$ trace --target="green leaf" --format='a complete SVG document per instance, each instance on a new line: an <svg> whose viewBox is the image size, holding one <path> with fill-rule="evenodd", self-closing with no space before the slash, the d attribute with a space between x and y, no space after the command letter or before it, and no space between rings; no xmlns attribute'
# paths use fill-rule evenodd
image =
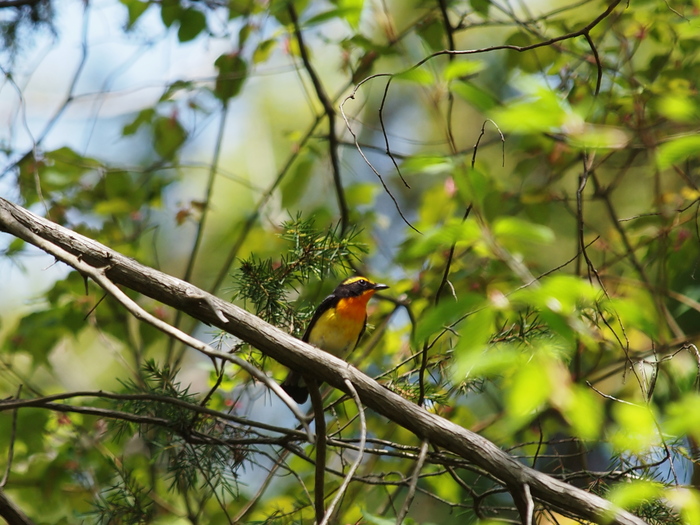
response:
<svg viewBox="0 0 700 525"><path fill-rule="evenodd" d="M452 171L454 164L453 160L450 156L434 155L426 155L409 156L401 165L401 169L404 174L416 174L435 175Z"/></svg>
<svg viewBox="0 0 700 525"><path fill-rule="evenodd" d="M628 509L636 507L642 503L660 498L662 496L664 488L662 484L654 482L641 480L633 480L622 483L619 483L613 486L608 495L608 499L616 505L620 507Z"/></svg>
<svg viewBox="0 0 700 525"><path fill-rule="evenodd" d="M542 310L549 310L566 315L570 315L576 312L579 308L593 305L600 291L583 279L570 275L554 275L540 280L540 287L519 290L510 296L512 301Z"/></svg>
<svg viewBox="0 0 700 525"><path fill-rule="evenodd" d="M554 232L550 228L514 217L503 217L496 220L493 225L493 233L496 241L512 248L522 247L522 243L532 243L548 245L554 242L555 238Z"/></svg>
<svg viewBox="0 0 700 525"><path fill-rule="evenodd" d="M549 65L556 61L560 55L554 46L547 46L534 49L522 53L510 52L506 55L506 63L510 70L519 69L527 73L538 74L546 71ZM517 31L506 40L505 44L522 47L528 46L536 42L533 36L521 31Z"/></svg>
<svg viewBox="0 0 700 525"><path fill-rule="evenodd" d="M134 120L128 124L125 125L122 130L122 135L127 136L135 134L142 125L151 123L156 115L155 109L151 108L147 108L139 112Z"/></svg>
<svg viewBox="0 0 700 525"><path fill-rule="evenodd" d="M696 121L700 113L698 107L690 96L673 94L661 98L658 103L658 111L667 118L678 122L689 123Z"/></svg>
<svg viewBox="0 0 700 525"><path fill-rule="evenodd" d="M454 178L459 194L465 202L475 204L482 208L486 198L493 190L493 179L480 170L475 168L462 168L456 172Z"/></svg>
<svg viewBox="0 0 700 525"><path fill-rule="evenodd" d="M187 133L176 118L157 117L153 123L154 141L154 149L162 158L170 158L175 155L187 138Z"/></svg>
<svg viewBox="0 0 700 525"><path fill-rule="evenodd" d="M197 37L207 26L206 22L206 18L203 12L193 8L189 8L182 11L179 16L180 26L178 32L178 39L182 42L190 41Z"/></svg>
<svg viewBox="0 0 700 525"><path fill-rule="evenodd" d="M513 367L518 361L521 352L512 345L501 345L487 346L493 337L495 329L496 310L486 304L485 307L471 315L458 327L458 333L462 336L454 351L456 361L455 374L455 380L459 382L466 378L483 377L490 377L502 374Z"/></svg>
<svg viewBox="0 0 700 525"><path fill-rule="evenodd" d="M491 94L468 81L459 80L455 80L450 83L449 90L472 105L477 109L483 112L488 112L497 106L497 101Z"/></svg>
<svg viewBox="0 0 700 525"><path fill-rule="evenodd" d="M150 2L138 0L120 0L121 3L127 7L128 15L127 30L131 29L144 12L151 6Z"/></svg>
<svg viewBox="0 0 700 525"><path fill-rule="evenodd" d="M568 114L557 94L545 88L539 87L533 90L533 94L522 99L508 104L504 107L498 108L493 112L492 119L505 131L511 131L517 133L526 134L558 131L567 122Z"/></svg>
<svg viewBox="0 0 700 525"><path fill-rule="evenodd" d="M516 370L509 388L506 393L506 405L510 414L518 420L531 419L549 397L552 390L552 386L546 361L536 359L522 364Z"/></svg>
<svg viewBox="0 0 700 525"><path fill-rule="evenodd" d="M656 316L656 310L653 300L645 290L641 289L635 290L628 290L628 297L616 297L607 302L606 306L626 328L628 330L635 329L647 335L653 339L659 338L659 328Z"/></svg>
<svg viewBox="0 0 700 525"><path fill-rule="evenodd" d="M473 10L477 13L481 15L485 18L487 18L489 9L491 5L490 0L470 0L470 4Z"/></svg>
<svg viewBox="0 0 700 525"><path fill-rule="evenodd" d="M355 183L348 186L345 190L347 200L349 205L354 206L365 206L374 203L377 195L380 191L378 185L371 183Z"/></svg>
<svg viewBox="0 0 700 525"><path fill-rule="evenodd" d="M659 146L657 153L657 164L660 169L665 169L677 164L681 163L693 157L700 156L700 135L692 135L671 140Z"/></svg>
<svg viewBox="0 0 700 525"><path fill-rule="evenodd" d="M94 208L94 213L107 216L120 215L128 214L132 209L131 203L125 199L114 199L110 200L97 202Z"/></svg>
<svg viewBox="0 0 700 525"><path fill-rule="evenodd" d="M361 6L359 9L356 7L350 6L348 7L342 7L328 10L315 15L307 20L304 24L305 27L309 27L315 25L337 18L347 21L351 26L356 27L355 21L358 21L361 13Z"/></svg>
<svg viewBox="0 0 700 525"><path fill-rule="evenodd" d="M610 436L610 443L617 451L643 454L648 452L651 448L660 444L660 438L655 417L650 406L636 405L624 403L615 403L613 407L613 414L618 426L617 430Z"/></svg>
<svg viewBox="0 0 700 525"><path fill-rule="evenodd" d="M485 68L485 64L481 61L469 60L452 60L445 68L443 72L443 79L447 81L458 79L462 77L469 76L481 71Z"/></svg>
<svg viewBox="0 0 700 525"><path fill-rule="evenodd" d="M411 69L395 74L393 78L396 80L405 81L415 83L422 85L431 85L434 81L432 74L424 69L418 68L411 68Z"/></svg>
<svg viewBox="0 0 700 525"><path fill-rule="evenodd" d="M431 51L439 51L445 48L445 37L444 26L441 20L437 17L433 16L422 22L417 25L416 32L421 39L425 42Z"/></svg>
<svg viewBox="0 0 700 525"><path fill-rule="evenodd" d="M359 29L359 24L364 4L364 0L338 0L337 3L345 13L344 17L352 29L356 31Z"/></svg>
<svg viewBox="0 0 700 525"><path fill-rule="evenodd" d="M215 63L218 73L214 92L216 97L225 102L238 95L247 77L247 63L236 53L224 54L218 57Z"/></svg>
<svg viewBox="0 0 700 525"><path fill-rule="evenodd" d="M696 440L700 440L700 396L695 393L685 395L680 401L672 403L668 408L666 413L667 419L664 424L663 430L673 436L680 437L687 435L692 435Z"/></svg>
<svg viewBox="0 0 700 525"><path fill-rule="evenodd" d="M270 2L267 9L270 14L275 17L282 26L289 26L292 22L289 12L289 3L293 4L298 17L302 20L303 18L303 14L310 0L284 0L282 1L278 1Z"/></svg>
<svg viewBox="0 0 700 525"><path fill-rule="evenodd" d="M436 306L431 307L420 318L415 329L414 338L416 345L420 345L432 335L455 322L464 315L476 309L479 305L483 303L483 297L477 294L468 293L463 295L456 300L451 296L447 295L441 299L440 303Z"/></svg>
<svg viewBox="0 0 700 525"><path fill-rule="evenodd" d="M26 242L19 238L14 238L10 243L4 253L5 256L10 257L19 254L23 251L26 246Z"/></svg>
<svg viewBox="0 0 700 525"><path fill-rule="evenodd" d="M182 8L180 4L179 0L162 0L161 7L161 18L163 22L166 27L170 27L175 21L179 19Z"/></svg>
<svg viewBox="0 0 700 525"><path fill-rule="evenodd" d="M33 357L35 364L48 364L48 356L63 336L67 335L66 325L64 315L71 313L61 309L50 309L31 313L22 318L16 330L10 339L10 350L16 352L24 351Z"/></svg>
<svg viewBox="0 0 700 525"><path fill-rule="evenodd" d="M604 409L599 397L589 389L577 384L573 384L568 386L567 392L557 396L552 402L559 408L571 425L575 435L584 440L593 440L598 438L605 416Z"/></svg>
<svg viewBox="0 0 700 525"><path fill-rule="evenodd" d="M367 522L371 525L394 525L396 520L390 519L368 513L363 511L362 515Z"/></svg>
<svg viewBox="0 0 700 525"><path fill-rule="evenodd" d="M195 87L195 83L191 81L178 80L171 83L160 98L159 102L167 101L172 99L173 95L181 91L192 91Z"/></svg>
<svg viewBox="0 0 700 525"><path fill-rule="evenodd" d="M275 48L277 44L277 40L273 38L264 40L258 44L253 54L253 63L257 64L266 61L269 57Z"/></svg>
<svg viewBox="0 0 700 525"><path fill-rule="evenodd" d="M305 194L315 166L318 160L318 155L314 152L307 149L300 154L290 170L290 172L281 185L282 208L290 208L297 204Z"/></svg>
<svg viewBox="0 0 700 525"><path fill-rule="evenodd" d="M433 229L417 240L412 240L405 250L408 256L417 258L424 257L440 249L448 249L454 244L462 247L476 242L481 240L481 232L477 223L473 220L465 220L467 221L453 220L448 222L443 226Z"/></svg>

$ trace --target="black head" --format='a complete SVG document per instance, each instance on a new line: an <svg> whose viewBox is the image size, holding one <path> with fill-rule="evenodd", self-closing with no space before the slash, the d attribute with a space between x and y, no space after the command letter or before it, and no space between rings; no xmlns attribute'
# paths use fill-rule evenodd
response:
<svg viewBox="0 0 700 525"><path fill-rule="evenodd" d="M387 285L374 282L365 277L359 276L346 279L338 285L333 294L338 297L351 297L360 296L372 290L372 292L389 288Z"/></svg>

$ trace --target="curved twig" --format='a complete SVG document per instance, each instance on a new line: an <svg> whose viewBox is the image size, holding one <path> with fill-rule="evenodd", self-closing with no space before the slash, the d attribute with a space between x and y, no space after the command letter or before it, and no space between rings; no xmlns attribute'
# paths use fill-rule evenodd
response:
<svg viewBox="0 0 700 525"><path fill-rule="evenodd" d="M364 411L361 401L352 383L346 378L344 382L350 393L357 407L360 420L360 442L357 457L351 466L340 487L336 495L328 508L324 519L319 525L327 525L333 513L335 507L343 496L349 484L362 461L365 445L367 433L367 429Z"/></svg>

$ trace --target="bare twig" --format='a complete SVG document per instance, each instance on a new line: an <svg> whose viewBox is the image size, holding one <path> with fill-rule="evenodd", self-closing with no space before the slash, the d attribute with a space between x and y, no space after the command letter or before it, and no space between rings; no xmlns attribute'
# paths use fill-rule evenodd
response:
<svg viewBox="0 0 700 525"><path fill-rule="evenodd" d="M357 407L360 420L360 442L357 456L350 468L333 500L329 506L324 519L319 525L327 525L331 517L336 506L340 501L346 491L349 484L362 461L366 441L367 429L364 411L360 398L352 383L347 378L344 381Z"/></svg>
<svg viewBox="0 0 700 525"><path fill-rule="evenodd" d="M8 450L6 467L5 472L0 482L0 490L2 490L7 484L12 466L14 454L14 448L16 436L18 410L14 409L12 416L12 419L10 435L10 441ZM20 385L15 398L19 399L22 391L22 385Z"/></svg>
<svg viewBox="0 0 700 525"><path fill-rule="evenodd" d="M354 144L364 161L378 178L384 190L392 200L399 215L406 225L413 229L416 233L422 233L416 229L404 215L396 199L389 189L380 173L369 160L364 153L359 143L358 137L350 124L344 109L346 102L355 98L355 95L360 86L370 79L387 76L390 77L388 81L390 84L392 76L385 74L371 76L359 83L347 97L341 102L340 107L341 115L345 122L347 128L353 138Z"/></svg>
<svg viewBox="0 0 700 525"><path fill-rule="evenodd" d="M340 216L341 233L346 232L349 226L349 211L345 195L340 172L340 163L338 155L338 141L335 129L336 114L333 104L312 64L305 44L294 5L291 1L288 5L288 11L294 27L294 31L299 47L300 55L305 68L313 84L317 96L323 107L328 123L328 129L329 149L334 183Z"/></svg>
<svg viewBox="0 0 700 525"><path fill-rule="evenodd" d="M429 440L424 440L421 446L419 455L415 465L414 471L412 475L405 501L396 519L396 525L401 525L407 514L414 497L419 476L425 460L429 445Z"/></svg>
<svg viewBox="0 0 700 525"><path fill-rule="evenodd" d="M34 522L20 509L12 501L8 499L4 491L0 489L0 516L6 520L8 525L34 525Z"/></svg>
<svg viewBox="0 0 700 525"><path fill-rule="evenodd" d="M316 447L315 460L314 506L316 517L316 523L322 523L325 519L326 514L324 501L325 499L325 478L327 442L325 416L323 405L323 400L320 393L318 381L314 378L306 375L304 379L309 392L314 412L315 428L315 443Z"/></svg>

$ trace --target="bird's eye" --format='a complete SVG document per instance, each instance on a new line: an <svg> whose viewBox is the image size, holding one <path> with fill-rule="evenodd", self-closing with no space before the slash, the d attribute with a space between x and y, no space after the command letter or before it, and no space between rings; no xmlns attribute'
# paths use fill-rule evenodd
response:
<svg viewBox="0 0 700 525"><path fill-rule="evenodd" d="M365 286L369 283L364 279L361 279L357 281L358 283L359 284L364 287Z"/></svg>

